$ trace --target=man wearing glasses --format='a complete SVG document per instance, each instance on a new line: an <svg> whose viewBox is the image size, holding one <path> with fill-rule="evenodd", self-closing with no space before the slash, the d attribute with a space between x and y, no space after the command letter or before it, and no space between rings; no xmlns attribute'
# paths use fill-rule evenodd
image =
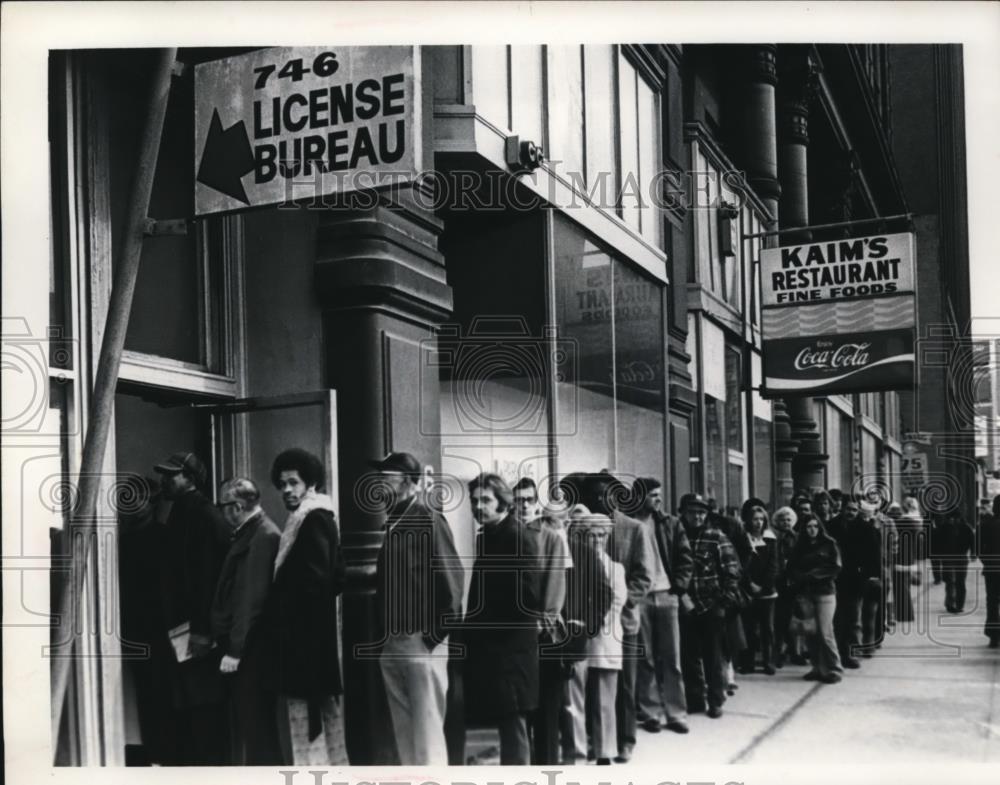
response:
<svg viewBox="0 0 1000 785"><path fill-rule="evenodd" d="M238 747L234 762L244 765L278 765L282 763L276 720L276 696L266 685L265 645L259 623L272 582L274 563L281 536L279 529L260 507L260 491L254 482L244 478L233 478L222 485L218 506L231 530L232 543L223 565L212 608L212 632L224 653L220 665L220 672L225 674L236 725Z"/></svg>

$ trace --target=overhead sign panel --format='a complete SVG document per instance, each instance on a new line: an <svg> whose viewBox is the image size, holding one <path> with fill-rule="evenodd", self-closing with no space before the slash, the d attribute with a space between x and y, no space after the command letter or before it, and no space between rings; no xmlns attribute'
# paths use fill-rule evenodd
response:
<svg viewBox="0 0 1000 785"><path fill-rule="evenodd" d="M419 60L413 46L379 47L325 47L273 48L198 65L195 69L195 212L199 215L288 202L412 180L422 169Z"/></svg>
<svg viewBox="0 0 1000 785"><path fill-rule="evenodd" d="M809 244L798 244L761 251L764 393L768 395L820 395L910 388L914 382L915 298L914 235L904 233Z"/></svg>

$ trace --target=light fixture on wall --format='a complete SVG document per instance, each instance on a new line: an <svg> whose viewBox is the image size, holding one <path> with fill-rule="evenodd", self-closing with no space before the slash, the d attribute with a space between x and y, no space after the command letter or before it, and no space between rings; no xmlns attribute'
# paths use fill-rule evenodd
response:
<svg viewBox="0 0 1000 785"><path fill-rule="evenodd" d="M506 138L505 143L505 162L512 172L517 173L529 172L539 168L545 159L544 152L541 146L529 140L521 141L519 136L513 135Z"/></svg>

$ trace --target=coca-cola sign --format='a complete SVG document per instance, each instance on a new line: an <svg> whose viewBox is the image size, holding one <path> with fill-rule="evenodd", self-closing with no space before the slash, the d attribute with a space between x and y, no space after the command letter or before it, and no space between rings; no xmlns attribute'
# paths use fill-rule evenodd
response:
<svg viewBox="0 0 1000 785"><path fill-rule="evenodd" d="M914 332L911 328L867 333L857 333L835 336L799 337L766 341L764 356L764 395L778 395L799 394L812 396L843 392L857 392L904 388L912 384L914 365Z"/></svg>
<svg viewBox="0 0 1000 785"><path fill-rule="evenodd" d="M837 345L832 341L818 340L814 346L806 346L795 356L794 365L797 370L855 368L864 367L869 363L870 357L868 350L871 342L857 343L844 343Z"/></svg>

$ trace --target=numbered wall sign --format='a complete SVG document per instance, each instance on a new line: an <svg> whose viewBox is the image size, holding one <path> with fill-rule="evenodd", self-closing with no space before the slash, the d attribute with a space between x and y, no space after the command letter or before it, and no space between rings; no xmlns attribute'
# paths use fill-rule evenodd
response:
<svg viewBox="0 0 1000 785"><path fill-rule="evenodd" d="M412 181L422 169L419 59L413 46L387 47L329 47L273 48L198 65L195 70L195 211L199 215L302 200L313 200L332 194Z"/></svg>
<svg viewBox="0 0 1000 785"><path fill-rule="evenodd" d="M901 466L902 484L908 493L914 493L924 486L928 480L928 457L926 452L918 451L910 444L906 444L901 459Z"/></svg>

